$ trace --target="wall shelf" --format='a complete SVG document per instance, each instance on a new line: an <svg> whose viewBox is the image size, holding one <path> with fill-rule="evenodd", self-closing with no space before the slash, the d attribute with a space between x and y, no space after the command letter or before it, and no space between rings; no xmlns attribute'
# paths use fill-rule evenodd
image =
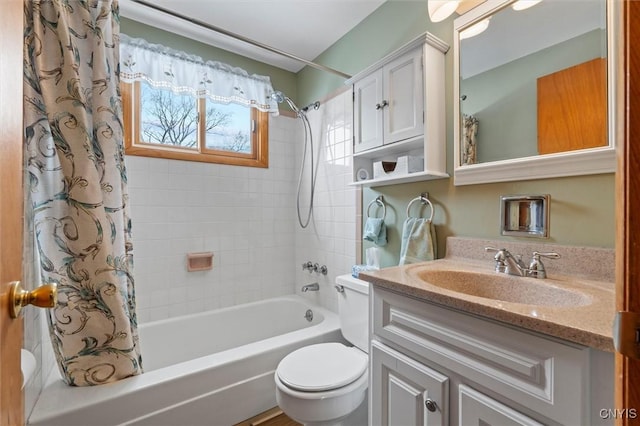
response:
<svg viewBox="0 0 640 426"><path fill-rule="evenodd" d="M439 179L450 177L448 173L425 171L423 172L417 172L399 176L376 178L353 182L349 184L350 186L363 187L374 187L406 183Z"/></svg>

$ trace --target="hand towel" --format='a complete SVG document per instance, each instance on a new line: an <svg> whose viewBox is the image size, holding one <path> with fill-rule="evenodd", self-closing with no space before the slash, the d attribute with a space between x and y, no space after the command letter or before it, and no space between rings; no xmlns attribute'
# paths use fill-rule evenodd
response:
<svg viewBox="0 0 640 426"><path fill-rule="evenodd" d="M415 218L409 217L404 222L402 235L399 265L409 264L419 262L431 260L435 259L436 251L436 236L434 228L430 220L423 218Z"/></svg>
<svg viewBox="0 0 640 426"><path fill-rule="evenodd" d="M383 246L387 244L386 231L386 226L384 222L384 218L367 218L364 228L363 233L363 239L367 241L371 241L375 244L379 246Z"/></svg>

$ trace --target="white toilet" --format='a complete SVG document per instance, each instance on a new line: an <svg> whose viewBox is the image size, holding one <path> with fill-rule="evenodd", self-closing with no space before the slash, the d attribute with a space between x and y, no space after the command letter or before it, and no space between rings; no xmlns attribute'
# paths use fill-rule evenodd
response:
<svg viewBox="0 0 640 426"><path fill-rule="evenodd" d="M369 303L368 299L369 289L367 282L354 278L350 274L336 277L336 287L339 293L338 305L342 335L353 347L338 343L325 343L312 345L301 348L289 354L279 363L275 375L277 403L284 413L292 419L305 425L332 425L363 426L367 424L368 352L369 338L368 321Z"/></svg>

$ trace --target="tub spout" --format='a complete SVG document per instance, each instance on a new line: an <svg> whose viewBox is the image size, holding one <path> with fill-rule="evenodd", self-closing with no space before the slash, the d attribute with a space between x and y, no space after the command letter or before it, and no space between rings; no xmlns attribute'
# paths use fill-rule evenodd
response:
<svg viewBox="0 0 640 426"><path fill-rule="evenodd" d="M316 281L316 283L314 283L302 286L301 292L313 291L319 291L319 285Z"/></svg>

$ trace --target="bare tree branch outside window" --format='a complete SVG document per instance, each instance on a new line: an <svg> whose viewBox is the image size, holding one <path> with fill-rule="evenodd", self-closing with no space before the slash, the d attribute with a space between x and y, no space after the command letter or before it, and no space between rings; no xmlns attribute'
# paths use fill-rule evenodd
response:
<svg viewBox="0 0 640 426"><path fill-rule="evenodd" d="M156 89L146 84L142 85L140 105L141 117L141 136L145 142L191 148L197 147L197 139L198 117L195 99L189 96L175 94L168 90Z"/></svg>
<svg viewBox="0 0 640 426"><path fill-rule="evenodd" d="M141 122L141 138L148 143L177 146L196 149L198 145L198 134L199 116L197 106L197 100L188 95L180 95L167 90L154 88L143 82L140 100ZM207 102L205 121L206 146L210 148L241 153L251 152L251 139L249 131L250 121L248 114L248 108L236 105L218 105L212 106Z"/></svg>
<svg viewBox="0 0 640 426"><path fill-rule="evenodd" d="M249 108L239 105L232 104L224 105L217 104L215 108L219 109L231 115L231 120L223 125L207 129L206 136L206 148L241 153L251 153L252 149L250 131L251 117Z"/></svg>

